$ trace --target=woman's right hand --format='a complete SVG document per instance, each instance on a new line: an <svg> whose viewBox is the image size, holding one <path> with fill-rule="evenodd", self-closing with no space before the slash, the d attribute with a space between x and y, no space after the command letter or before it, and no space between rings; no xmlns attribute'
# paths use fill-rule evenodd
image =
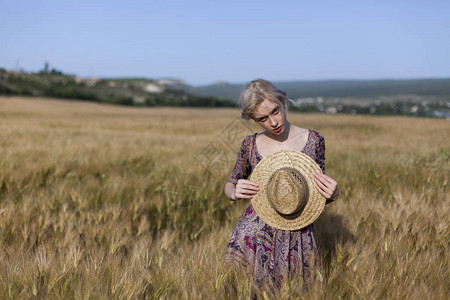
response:
<svg viewBox="0 0 450 300"><path fill-rule="evenodd" d="M258 193L259 191L259 184L255 182L248 180L243 179L239 179L236 185L235 191L234 192L232 196L232 200L247 199L252 199L253 195Z"/></svg>

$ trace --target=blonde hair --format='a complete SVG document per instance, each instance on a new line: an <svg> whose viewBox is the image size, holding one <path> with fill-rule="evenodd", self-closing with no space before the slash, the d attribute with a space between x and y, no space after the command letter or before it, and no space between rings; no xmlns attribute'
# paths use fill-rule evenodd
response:
<svg viewBox="0 0 450 300"><path fill-rule="evenodd" d="M240 96L241 118L247 120L248 125L250 125L250 119L254 118L253 113L258 105L262 103L265 99L270 100L278 104L286 111L287 109L288 97L286 92L277 88L276 86L269 81L262 79L256 79L247 84L242 92Z"/></svg>

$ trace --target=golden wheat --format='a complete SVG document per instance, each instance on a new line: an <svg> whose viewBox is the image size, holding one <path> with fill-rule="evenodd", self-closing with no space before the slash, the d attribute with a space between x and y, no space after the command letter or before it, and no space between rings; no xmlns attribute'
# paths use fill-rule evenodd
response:
<svg viewBox="0 0 450 300"><path fill-rule="evenodd" d="M238 137L251 132L236 120L238 109L129 108L83 102L0 97L0 298L85 298L108 299L159 298L249 298L252 280L227 268L223 261L227 244L235 223L249 202L231 203L224 197L222 190L234 164L239 137L231 141L236 123L241 127ZM388 298L449 299L449 205L447 191L450 145L448 135L450 124L447 120L398 117L340 116L289 113L289 120L294 124L320 131L326 137L327 173L339 182L341 198L329 206L314 225L323 263L318 271L324 280L307 289L290 288L288 281L278 295L284 299L309 298ZM223 154L215 172L208 175L202 165L205 154Z"/></svg>

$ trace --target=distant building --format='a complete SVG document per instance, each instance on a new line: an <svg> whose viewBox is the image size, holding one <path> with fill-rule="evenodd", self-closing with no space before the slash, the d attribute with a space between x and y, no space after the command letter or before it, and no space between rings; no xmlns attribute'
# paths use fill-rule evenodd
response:
<svg viewBox="0 0 450 300"><path fill-rule="evenodd" d="M333 106L329 107L327 107L325 111L326 113L331 114L336 114L337 112L337 108Z"/></svg>
<svg viewBox="0 0 450 300"><path fill-rule="evenodd" d="M161 93L163 90L163 88L155 84L154 84L148 83L150 84L146 84L145 89L144 87L145 91L146 91L150 93Z"/></svg>
<svg viewBox="0 0 450 300"><path fill-rule="evenodd" d="M86 86L93 87L91 86L96 86L96 84L101 80L97 78L89 78L84 81L86 85Z"/></svg>

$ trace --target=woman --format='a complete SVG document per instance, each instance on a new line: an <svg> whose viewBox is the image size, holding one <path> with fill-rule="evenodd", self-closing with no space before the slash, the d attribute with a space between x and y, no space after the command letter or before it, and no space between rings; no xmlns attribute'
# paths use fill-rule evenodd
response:
<svg viewBox="0 0 450 300"><path fill-rule="evenodd" d="M247 136L242 142L234 169L224 188L225 195L231 200L250 199L260 190L258 184L246 179L262 158L273 152L283 149L295 150L303 152L315 160L325 173L325 144L323 136L314 130L302 128L291 124L286 117L286 111L288 99L286 92L278 89L271 83L261 78L248 83L241 94L240 102L242 110L241 117L249 122L251 118L264 128L264 132ZM283 279L293 275L301 276L303 283L307 284L312 281L313 269L316 264L316 243L314 237L313 224L299 230L292 231L280 230L270 226L260 219L250 204L235 226L226 254L226 261L243 268L253 275L255 283L260 287L266 285L279 288ZM316 174L314 179L317 189L327 200L327 204L337 199L339 195L336 181L325 174Z"/></svg>

